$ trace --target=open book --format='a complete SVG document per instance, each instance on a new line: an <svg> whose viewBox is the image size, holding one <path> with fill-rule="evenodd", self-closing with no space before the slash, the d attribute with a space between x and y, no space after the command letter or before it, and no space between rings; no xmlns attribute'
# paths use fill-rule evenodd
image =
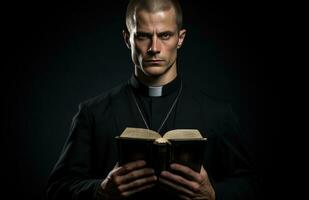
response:
<svg viewBox="0 0 309 200"><path fill-rule="evenodd" d="M163 137L158 133L152 130L140 128L126 128L121 135L116 137L118 152L118 156L119 164L122 165L129 162L137 160L145 160L148 166L154 168L157 175L164 170L170 170L169 166L172 163L177 163L185 165L198 172L200 172L201 167L204 155L205 147L207 138L203 138L199 131L195 129L177 129L166 132Z"/></svg>

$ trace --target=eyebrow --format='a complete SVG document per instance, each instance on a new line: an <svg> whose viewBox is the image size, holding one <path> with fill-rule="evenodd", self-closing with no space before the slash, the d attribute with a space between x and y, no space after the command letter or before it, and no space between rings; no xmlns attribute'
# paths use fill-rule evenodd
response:
<svg viewBox="0 0 309 200"><path fill-rule="evenodd" d="M141 35L151 37L153 34L149 32L147 32L137 31L135 35Z"/></svg>
<svg viewBox="0 0 309 200"><path fill-rule="evenodd" d="M148 32L138 31L137 30L136 35L143 35L151 37L153 34L152 32ZM158 36L165 35L163 34L168 34L172 35L175 33L172 31L164 31L157 33Z"/></svg>

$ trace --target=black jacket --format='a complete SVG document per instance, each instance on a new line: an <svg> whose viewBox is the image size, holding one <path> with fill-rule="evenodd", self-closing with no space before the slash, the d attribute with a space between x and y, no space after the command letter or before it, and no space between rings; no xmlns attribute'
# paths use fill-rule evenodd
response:
<svg viewBox="0 0 309 200"><path fill-rule="evenodd" d="M63 149L62 153L51 174L49 179L47 193L48 199L89 199L95 199L97 190L101 182L113 168L117 161L117 151L114 137L118 135L127 127L145 127L132 100L130 97L128 84L123 84L106 93L94 98L80 104L79 111L73 119L70 134ZM258 181L254 173L246 151L241 143L238 124L236 119L229 105L210 97L201 91L194 91L184 83L183 90L172 118L167 125L166 129L169 130L177 128L191 128L198 129L204 136L208 138L205 153L204 167L208 174L215 190L217 199L226 199L230 200L237 199L255 199L258 195ZM133 199L141 198L156 199L164 196L163 192L152 193L149 191L136 195Z"/></svg>

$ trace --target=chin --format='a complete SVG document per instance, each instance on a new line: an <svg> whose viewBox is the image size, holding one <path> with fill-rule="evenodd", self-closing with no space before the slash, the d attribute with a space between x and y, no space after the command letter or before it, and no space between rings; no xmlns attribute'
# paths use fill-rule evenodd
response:
<svg viewBox="0 0 309 200"><path fill-rule="evenodd" d="M143 70L144 73L149 76L159 76L165 73L168 70L164 67L160 66L147 66L149 67L145 67Z"/></svg>

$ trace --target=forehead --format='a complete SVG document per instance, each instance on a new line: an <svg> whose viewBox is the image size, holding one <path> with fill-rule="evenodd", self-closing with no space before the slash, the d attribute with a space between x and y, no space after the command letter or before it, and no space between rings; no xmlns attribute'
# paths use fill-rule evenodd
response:
<svg viewBox="0 0 309 200"><path fill-rule="evenodd" d="M165 31L170 30L168 31L173 31L177 29L176 16L174 9L170 8L172 9L167 10L154 12L150 12L146 10L141 10L137 11L135 21L137 31L153 32L154 31Z"/></svg>

